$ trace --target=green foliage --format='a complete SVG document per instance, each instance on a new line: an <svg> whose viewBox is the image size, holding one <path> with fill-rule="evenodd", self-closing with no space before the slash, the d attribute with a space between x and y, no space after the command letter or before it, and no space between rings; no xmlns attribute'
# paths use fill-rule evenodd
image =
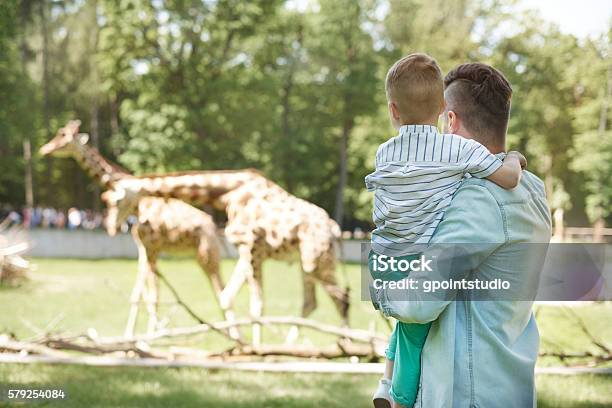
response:
<svg viewBox="0 0 612 408"><path fill-rule="evenodd" d="M574 159L572 163L575 170L586 174L585 189L589 193L586 199L586 210L589 217L592 221L611 216L612 210L612 186L610 182L612 179L612 130L601 133L594 131L581 134L576 136L576 149L574 152Z"/></svg>
<svg viewBox="0 0 612 408"><path fill-rule="evenodd" d="M23 153L23 140L34 133L35 125L29 112L33 103L31 82L24 71L19 50L18 5L18 1L7 1L0 4L0 95L2 95L0 105L0 202L19 203L24 196L23 177L24 168Z"/></svg>
<svg viewBox="0 0 612 408"><path fill-rule="evenodd" d="M584 178L584 185L586 193L586 212L591 221L609 217L612 213L612 135L612 63L610 59L612 32L612 26L610 32L599 41L590 43L583 48L587 57L573 67L573 74L578 82L576 107L573 120L577 133L572 151L572 168L582 174Z"/></svg>
<svg viewBox="0 0 612 408"><path fill-rule="evenodd" d="M125 129L129 129L129 134L118 140L125 141L126 148L120 159L121 163L138 173L149 172L164 172L197 168L201 167L201 161L191 155L192 147L195 142L195 135L186 128L187 111L176 105L163 104L156 110L150 109L150 104L144 102L142 97L136 101L128 100L123 103L120 110Z"/></svg>
<svg viewBox="0 0 612 408"><path fill-rule="evenodd" d="M9 0L0 4L0 155L0 201L20 205L24 202L22 141L29 136L34 152L68 119L79 118L103 153L136 173L194 169L223 169L255 167L290 191L337 214L342 207L347 228L369 225L372 197L364 191L363 178L371 169L376 146L394 134L388 120L383 83L387 69L399 56L416 51L430 52L446 72L460 62L482 60L502 70L514 85L513 109L508 137L509 147L523 151L529 158L529 169L545 179L553 207L569 208L570 224L610 216L610 96L604 91L609 63L609 38L579 40L562 32L533 12L518 13L511 0L410 1L349 0L308 2L303 10L299 3L279 0L161 1L128 0ZM35 203L59 206L99 206L96 188L72 161L33 157Z"/></svg>

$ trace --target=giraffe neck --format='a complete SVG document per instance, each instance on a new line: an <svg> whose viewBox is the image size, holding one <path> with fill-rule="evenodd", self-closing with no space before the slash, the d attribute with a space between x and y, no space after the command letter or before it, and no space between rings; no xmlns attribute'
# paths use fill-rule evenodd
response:
<svg viewBox="0 0 612 408"><path fill-rule="evenodd" d="M249 182L257 180L262 181L266 180L258 171L249 169L231 171L204 171L180 172L163 175L143 176L125 180L129 189L142 195L177 198L186 201L200 204L209 203L219 205L217 198Z"/></svg>
<svg viewBox="0 0 612 408"><path fill-rule="evenodd" d="M128 173L117 165L106 159L102 156L96 148L86 145L78 143L74 155L75 159L80 165L97 183L106 188L110 188L113 181L129 175Z"/></svg>

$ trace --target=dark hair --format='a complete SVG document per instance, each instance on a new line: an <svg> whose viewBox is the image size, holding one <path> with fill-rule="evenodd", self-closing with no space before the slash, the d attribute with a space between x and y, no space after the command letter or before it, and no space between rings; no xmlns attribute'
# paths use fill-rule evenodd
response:
<svg viewBox="0 0 612 408"><path fill-rule="evenodd" d="M511 85L501 72L490 66L482 63L466 63L458 66L447 74L444 81L447 110L453 110L462 120L463 126L475 136L483 145L493 145L504 148L510 111L512 91Z"/></svg>

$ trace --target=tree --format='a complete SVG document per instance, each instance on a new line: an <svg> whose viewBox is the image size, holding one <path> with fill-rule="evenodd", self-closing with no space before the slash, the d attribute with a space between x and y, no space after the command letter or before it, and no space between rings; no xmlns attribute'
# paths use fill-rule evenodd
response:
<svg viewBox="0 0 612 408"><path fill-rule="evenodd" d="M301 3L283 1L116 0L9 0L0 3L0 138L0 202L23 205L26 200L24 176L30 166L36 205L94 207L100 204L95 184L71 160L40 160L35 151L68 119L78 118L102 153L138 172L255 167L294 194L324 207L348 228L371 227L371 195L364 190L364 176L372 170L376 147L395 133L389 124L383 84L387 68L402 55L420 50L434 56L445 72L461 62L479 60L492 64L506 74L515 89L507 144L528 154L529 169L545 179L553 207L566 208L570 224L578 224L610 218L610 98L607 92L610 38L579 41L533 13L517 13L512 0L404 0L325 0ZM23 156L29 140L33 154L30 161Z"/></svg>
<svg viewBox="0 0 612 408"><path fill-rule="evenodd" d="M601 222L612 214L612 186L610 182L612 178L612 130L610 126L612 115L612 63L610 58L612 35L612 27L607 36L603 36L599 42L589 41L584 47L585 57L577 67L575 74L578 82L577 90L577 104L574 122L577 131L576 142L572 151L572 168L582 174L585 180L586 202L586 212L591 222Z"/></svg>
<svg viewBox="0 0 612 408"><path fill-rule="evenodd" d="M490 59L493 65L498 68L506 75L513 87L512 109L508 133L508 140L510 147L520 150L527 156L530 170L543 177L549 201L565 207L567 203L551 198L562 196L561 192L567 191L570 184L566 182L575 176L568 168L569 151L573 144L575 131L572 120L572 114L574 105L573 82L568 80L567 67L571 65L573 60L580 57L580 51L576 39L572 36L561 33L556 26L548 24L532 13L516 16L518 27L516 34L502 39L495 47L495 53Z"/></svg>
<svg viewBox="0 0 612 408"><path fill-rule="evenodd" d="M262 1L255 2L223 1L211 3L173 1L162 3L153 3L142 1L105 2L106 25L101 39L104 58L104 69L111 82L107 85L118 94L119 116L127 124L133 123L130 118L144 115L150 118L160 117L155 126L169 122L163 117L171 112L180 114L184 127L179 127L181 133L164 134L169 139L163 146L150 146L146 127L131 128L124 126L120 135L115 135L114 145L120 153L120 160L129 167L138 162L145 165L134 170L153 170L159 167L146 158L150 148L159 150L164 148L173 152L171 161L160 164L164 168L184 168L199 163L206 168L241 167L248 163L243 152L244 142L258 130L251 122L258 119L252 112L261 109L259 97L253 97L262 81L253 75L256 69L251 67L253 55L249 42L268 19L274 18L279 2Z"/></svg>
<svg viewBox="0 0 612 408"><path fill-rule="evenodd" d="M363 2L348 1L320 1L320 12L312 16L314 23L310 26L317 30L317 36L309 35L310 44L309 49L312 62L319 67L320 82L324 85L320 90L327 99L329 114L338 120L338 180L334 216L335 220L342 225L344 214L344 197L348 175L348 152L351 133L359 116L371 114L376 108L374 95L378 86L376 74L377 67L372 38L363 28L365 14Z"/></svg>
<svg viewBox="0 0 612 408"><path fill-rule="evenodd" d="M23 149L23 141L33 134L37 122L32 114L32 105L36 102L32 96L35 92L24 68L22 60L28 57L20 39L23 35L23 28L18 24L23 20L20 11L29 14L29 10L20 9L20 2L13 0L0 4L0 94L2 94L2 103L0 103L0 165L0 202L9 203L16 205L22 203L25 198L24 177L27 167L22 153Z"/></svg>

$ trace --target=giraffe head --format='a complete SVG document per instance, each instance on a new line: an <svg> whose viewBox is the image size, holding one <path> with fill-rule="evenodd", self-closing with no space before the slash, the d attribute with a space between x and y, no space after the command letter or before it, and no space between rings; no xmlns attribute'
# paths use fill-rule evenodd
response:
<svg viewBox="0 0 612 408"><path fill-rule="evenodd" d="M116 235L117 231L130 215L137 213L138 202L142 196L137 191L132 190L129 185L123 185L121 180L113 184L113 187L101 194L101 198L107 208L107 213L105 223L108 234L112 236Z"/></svg>
<svg viewBox="0 0 612 408"><path fill-rule="evenodd" d="M43 155L53 154L55 156L72 156L79 144L82 145L86 144L89 138L87 134L78 133L81 122L77 120L67 122L67 125L60 129L54 138L40 148L40 153Z"/></svg>

